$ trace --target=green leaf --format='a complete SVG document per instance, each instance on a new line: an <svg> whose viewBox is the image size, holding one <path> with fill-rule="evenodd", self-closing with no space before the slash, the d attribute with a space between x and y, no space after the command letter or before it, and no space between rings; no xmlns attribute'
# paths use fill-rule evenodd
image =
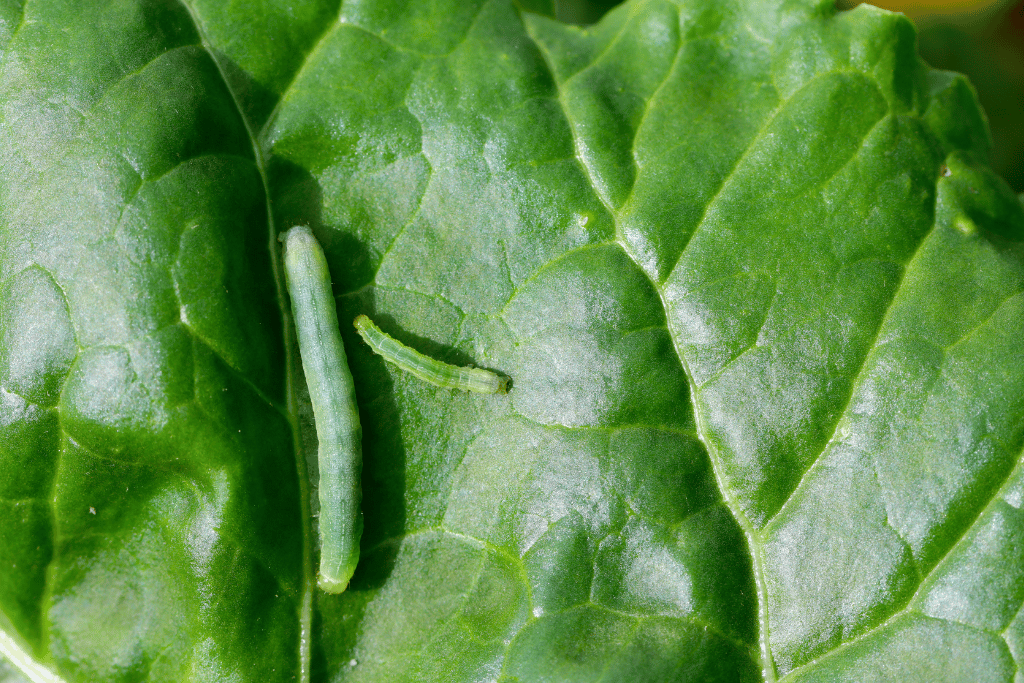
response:
<svg viewBox="0 0 1024 683"><path fill-rule="evenodd" d="M840 13L829 2L631 0L585 29L523 10L557 14L555 3L482 0L285 2L0 0L0 651L38 680L151 681L1014 681L1024 656L1024 204L987 166L992 136L964 78L928 69L917 56L914 29L905 18L866 6ZM328 256L365 437L361 561L346 593L330 596L315 590L315 448L278 265L277 233L299 223L312 225ZM422 383L374 355L347 321L366 313L393 337L443 362L488 368L513 378L509 395L475 396Z"/></svg>
<svg viewBox="0 0 1024 683"><path fill-rule="evenodd" d="M923 58L934 67L954 70L966 74L978 92L978 98L990 123L994 143L990 165L1018 191L1024 190L1024 110L1020 105L1024 92L1024 44L1022 40L1021 8L1016 2L1000 0L981 11L978 6L964 6L958 13L955 7L924 7L916 21L920 29L920 48Z"/></svg>
<svg viewBox="0 0 1024 683"><path fill-rule="evenodd" d="M5 659L0 659L0 683L30 683L30 679L26 678L22 672L12 664Z"/></svg>

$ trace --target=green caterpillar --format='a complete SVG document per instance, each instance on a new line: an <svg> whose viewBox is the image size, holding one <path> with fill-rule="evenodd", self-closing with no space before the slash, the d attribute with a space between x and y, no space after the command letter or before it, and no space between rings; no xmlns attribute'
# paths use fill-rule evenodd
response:
<svg viewBox="0 0 1024 683"><path fill-rule="evenodd" d="M484 369L454 366L428 357L394 339L382 331L366 315L359 315L354 322L354 326L364 341L378 354L401 369L423 380L442 388L453 388L471 392L492 394L508 392L510 379Z"/></svg>
<svg viewBox="0 0 1024 683"><path fill-rule="evenodd" d="M342 593L346 588L359 560L359 544L363 526L360 479L362 462L361 431L353 381L340 335L329 271L323 251L308 227L297 225L282 236L286 281L291 300L299 348L315 419L318 441L321 558L317 585L327 593Z"/></svg>

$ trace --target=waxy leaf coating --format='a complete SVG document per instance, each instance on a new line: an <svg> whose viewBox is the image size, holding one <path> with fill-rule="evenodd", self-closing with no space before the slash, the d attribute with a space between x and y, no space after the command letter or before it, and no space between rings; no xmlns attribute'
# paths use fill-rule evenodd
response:
<svg viewBox="0 0 1024 683"><path fill-rule="evenodd" d="M914 28L905 18L864 5L843 13L829 0L628 0L592 27L573 27L540 15L554 4L540 0L106 1L0 0L0 653L39 681L395 682L1017 681L1024 666L1024 207L986 164L992 141L972 88L961 76L931 70L917 57ZM423 354L451 365L494 367L516 380L513 392L485 398L433 387L384 362L342 323L363 431L363 531L359 564L344 594L316 591L315 450L276 236L291 225L310 225L324 245L339 320L366 314Z"/></svg>

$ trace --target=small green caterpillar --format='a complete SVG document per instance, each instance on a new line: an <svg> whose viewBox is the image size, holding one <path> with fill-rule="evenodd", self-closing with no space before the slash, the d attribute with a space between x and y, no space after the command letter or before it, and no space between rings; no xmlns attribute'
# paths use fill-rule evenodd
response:
<svg viewBox="0 0 1024 683"><path fill-rule="evenodd" d="M341 593L346 589L359 559L359 544L363 526L361 508L361 430L353 380L340 334L328 266L323 252L308 226L296 226L283 235L285 272L302 363L314 412L318 441L321 558L318 585L327 593Z"/></svg>
<svg viewBox="0 0 1024 683"><path fill-rule="evenodd" d="M360 315L354 320L354 325L359 334L372 350L401 369L423 380L442 388L453 388L471 392L492 394L508 392L510 379L484 369L454 366L428 357L396 340L381 330L365 315Z"/></svg>

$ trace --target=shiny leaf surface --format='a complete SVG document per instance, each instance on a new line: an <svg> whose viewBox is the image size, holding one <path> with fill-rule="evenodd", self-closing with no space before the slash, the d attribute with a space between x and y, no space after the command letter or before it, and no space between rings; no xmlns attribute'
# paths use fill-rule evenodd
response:
<svg viewBox="0 0 1024 683"><path fill-rule="evenodd" d="M534 14L552 3L485 0L283 2L0 0L0 650L39 680L94 681L1014 681L1024 654L1024 252L1024 207L986 164L992 141L969 83L922 63L907 19L866 6L840 13L830 3L631 0L586 29ZM276 235L295 224L310 224L327 252L364 433L362 560L345 594L315 591L315 448L281 280ZM400 341L447 364L480 366L513 378L508 395L476 396L424 384L372 354L348 322L362 313Z"/></svg>

